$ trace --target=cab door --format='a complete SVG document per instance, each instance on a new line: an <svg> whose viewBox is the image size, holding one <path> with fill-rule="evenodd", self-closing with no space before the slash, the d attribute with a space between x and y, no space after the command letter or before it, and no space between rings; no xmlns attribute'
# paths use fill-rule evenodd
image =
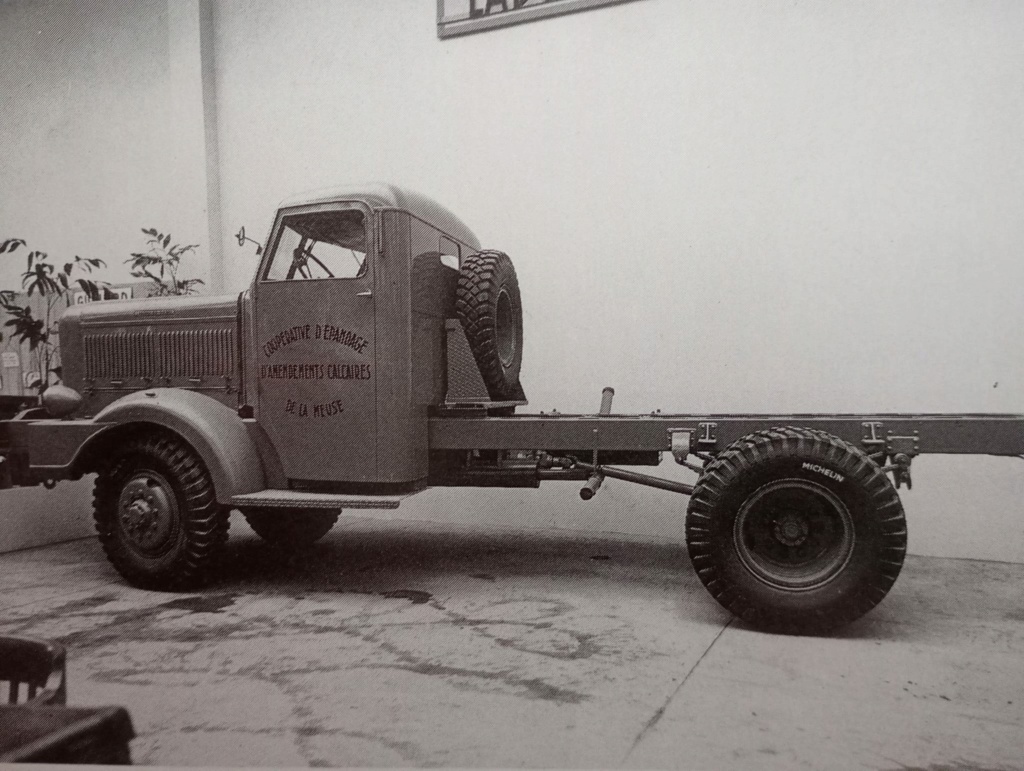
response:
<svg viewBox="0 0 1024 771"><path fill-rule="evenodd" d="M374 332L373 229L371 211L355 203L297 207L280 212L254 288L254 325L255 373L258 393L256 417L273 442L287 476L291 481L376 482L376 377Z"/></svg>

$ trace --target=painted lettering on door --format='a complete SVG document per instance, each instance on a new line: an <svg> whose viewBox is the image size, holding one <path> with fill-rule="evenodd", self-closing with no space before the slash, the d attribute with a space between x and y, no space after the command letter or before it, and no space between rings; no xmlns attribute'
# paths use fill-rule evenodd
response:
<svg viewBox="0 0 1024 771"><path fill-rule="evenodd" d="M350 348L358 353L363 354L369 342L366 338L353 331L330 324L307 324L295 326L279 331L263 343L261 347L265 357L270 357L279 350L295 342L306 340L322 340L335 343Z"/></svg>
<svg viewBox="0 0 1024 771"><path fill-rule="evenodd" d="M301 363L271 365L261 364L259 369L260 379L309 380L368 380L372 378L372 372L370 364L355 364L339 363L323 364Z"/></svg>
<svg viewBox="0 0 1024 771"><path fill-rule="evenodd" d="M341 414L345 411L343 400L337 399L324 403L317 403L311 404L290 399L286 399L284 410L286 414L301 418L306 418L311 416L315 418L325 418Z"/></svg>
<svg viewBox="0 0 1024 771"><path fill-rule="evenodd" d="M314 339L321 339L338 343L342 345L350 347L358 353L363 353L365 348L370 343L365 338L351 331L329 324L316 325Z"/></svg>

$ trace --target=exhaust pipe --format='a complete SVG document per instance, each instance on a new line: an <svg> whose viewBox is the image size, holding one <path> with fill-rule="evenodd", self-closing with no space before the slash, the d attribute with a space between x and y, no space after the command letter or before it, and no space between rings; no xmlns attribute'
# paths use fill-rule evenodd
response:
<svg viewBox="0 0 1024 771"><path fill-rule="evenodd" d="M593 473L579 493L582 500L586 501L592 499L603 482L603 476L599 473Z"/></svg>

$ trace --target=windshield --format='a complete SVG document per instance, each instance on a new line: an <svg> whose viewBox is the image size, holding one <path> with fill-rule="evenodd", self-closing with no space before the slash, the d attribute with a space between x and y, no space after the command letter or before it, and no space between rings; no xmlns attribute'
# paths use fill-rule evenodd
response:
<svg viewBox="0 0 1024 771"><path fill-rule="evenodd" d="M367 239L364 213L358 210L343 210L289 215L284 217L281 230L265 276L265 280L301 280L331 278L355 278L364 275L366 268Z"/></svg>

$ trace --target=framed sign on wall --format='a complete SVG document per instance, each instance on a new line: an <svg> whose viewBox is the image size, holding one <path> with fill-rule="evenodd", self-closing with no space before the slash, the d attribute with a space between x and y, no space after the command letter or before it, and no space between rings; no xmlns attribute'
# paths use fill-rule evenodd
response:
<svg viewBox="0 0 1024 771"><path fill-rule="evenodd" d="M505 26L606 6L636 1L632 0L437 0L438 9L437 16L438 37L446 38L494 29Z"/></svg>

